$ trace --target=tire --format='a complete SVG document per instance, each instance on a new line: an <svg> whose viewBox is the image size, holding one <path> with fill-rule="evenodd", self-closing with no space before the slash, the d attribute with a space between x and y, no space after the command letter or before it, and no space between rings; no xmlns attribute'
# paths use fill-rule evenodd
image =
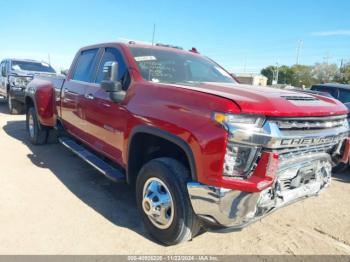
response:
<svg viewBox="0 0 350 262"><path fill-rule="evenodd" d="M20 102L12 98L11 94L9 92L8 97L8 99L7 104L8 102L8 107L10 114L16 115L17 114L21 114L23 113L24 105Z"/></svg>
<svg viewBox="0 0 350 262"><path fill-rule="evenodd" d="M341 173L345 171L346 171L349 166L349 164L341 163L337 165L338 166L333 167L332 171L335 173Z"/></svg>
<svg viewBox="0 0 350 262"><path fill-rule="evenodd" d="M48 135L47 133L47 138L46 143L50 144L54 144L58 143L58 134L57 130L53 129L54 128L49 128L48 130L47 128Z"/></svg>
<svg viewBox="0 0 350 262"><path fill-rule="evenodd" d="M193 211L187 190L187 183L190 179L189 172L182 164L174 159L168 158L157 158L149 162L143 166L138 175L136 183L136 196L137 206L145 226L153 238L166 245L174 245L191 239L197 235L201 228L200 222ZM168 209L160 208L157 212L166 214L165 219L160 222L151 218L154 214L152 211L152 206L157 208L161 206L156 204L161 202L161 199L168 204ZM165 199L169 199L172 204L169 204ZM149 190L156 188L158 190ZM152 193L157 191L157 194ZM168 221L165 223L161 222Z"/></svg>
<svg viewBox="0 0 350 262"><path fill-rule="evenodd" d="M39 123L37 116L36 111L34 107L30 107L26 115L26 127L29 138L32 144L37 145L41 145L46 143L47 138L48 134L48 130L43 126Z"/></svg>

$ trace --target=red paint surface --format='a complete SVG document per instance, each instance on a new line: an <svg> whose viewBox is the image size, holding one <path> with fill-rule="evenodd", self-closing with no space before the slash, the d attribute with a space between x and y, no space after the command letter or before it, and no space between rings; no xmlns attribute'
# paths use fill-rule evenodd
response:
<svg viewBox="0 0 350 262"><path fill-rule="evenodd" d="M346 139L344 143L345 143L344 148L343 154L341 160L341 162L345 163L349 163L350 157L350 139L348 139L350 138Z"/></svg>

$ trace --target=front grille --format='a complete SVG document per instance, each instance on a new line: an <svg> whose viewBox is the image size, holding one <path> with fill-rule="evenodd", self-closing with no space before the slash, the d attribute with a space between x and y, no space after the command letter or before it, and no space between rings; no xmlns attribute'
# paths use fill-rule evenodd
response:
<svg viewBox="0 0 350 262"><path fill-rule="evenodd" d="M347 122L346 115L341 115L343 116L330 117L326 117L306 118L284 118L275 120L278 126L281 130L302 130L319 129L323 129L340 127L346 125Z"/></svg>
<svg viewBox="0 0 350 262"><path fill-rule="evenodd" d="M278 153L280 160L285 161L292 160L299 157L308 156L313 154L322 153L332 154L338 147L339 143L341 143L346 136L346 132L340 132L345 130L348 126L346 115L339 115L341 116L321 117L281 118L269 120L276 123L280 130L282 135L287 135L288 137L283 140L286 147L282 147L278 149L272 150L277 153ZM304 138L303 134L308 134Z"/></svg>
<svg viewBox="0 0 350 262"><path fill-rule="evenodd" d="M292 148L275 150L275 152L279 154L279 159L282 161L290 160L291 159L302 156L307 156L312 154L321 153L329 153L334 150L337 145L340 142L336 142L330 143L317 146L309 146Z"/></svg>

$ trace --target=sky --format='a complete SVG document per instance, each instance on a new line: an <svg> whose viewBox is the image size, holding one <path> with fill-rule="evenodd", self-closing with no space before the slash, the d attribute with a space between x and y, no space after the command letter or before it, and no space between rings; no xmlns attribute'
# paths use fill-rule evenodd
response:
<svg viewBox="0 0 350 262"><path fill-rule="evenodd" d="M155 42L177 45L187 49L196 47L200 53L210 57L230 71L237 73L258 73L264 66L279 64L292 65L296 63L297 47L301 45L299 63L311 65L317 62L326 62L340 64L342 59L350 62L350 0L263 0L175 0L122 0L62 0L58 1L24 0L11 1L0 0L0 59L11 57L35 59L45 61L49 60L56 69L68 69L76 52L80 47L101 42L133 40L151 42L153 29L155 24Z"/></svg>

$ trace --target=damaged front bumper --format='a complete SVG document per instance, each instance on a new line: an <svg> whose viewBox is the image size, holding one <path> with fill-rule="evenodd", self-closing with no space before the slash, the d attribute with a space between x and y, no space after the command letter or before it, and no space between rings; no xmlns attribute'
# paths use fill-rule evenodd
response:
<svg viewBox="0 0 350 262"><path fill-rule="evenodd" d="M209 226L213 225L231 230L240 229L282 207L304 198L316 195L331 183L331 160L329 154L320 154L308 158L292 160L295 163L290 163L286 166L279 168L276 179L272 186L260 192L246 192L210 186L198 183L190 182L187 186L194 212Z"/></svg>
<svg viewBox="0 0 350 262"><path fill-rule="evenodd" d="M226 159L227 151L224 160L224 170L237 162L240 146L258 148L254 154L260 154L258 158L245 158L245 164L250 168L246 177L230 176L232 170L229 167L222 177L211 177L212 185L190 182L187 186L193 210L200 218L208 224L231 229L239 229L261 218L277 209L307 197L316 195L330 184L331 178L332 166L341 162L345 163L349 159L350 149L349 127L345 116L337 116L333 117L322 117L294 119L295 118L268 119L261 129L248 131L237 128L229 128L229 145L239 149L229 151L230 155Z"/></svg>

